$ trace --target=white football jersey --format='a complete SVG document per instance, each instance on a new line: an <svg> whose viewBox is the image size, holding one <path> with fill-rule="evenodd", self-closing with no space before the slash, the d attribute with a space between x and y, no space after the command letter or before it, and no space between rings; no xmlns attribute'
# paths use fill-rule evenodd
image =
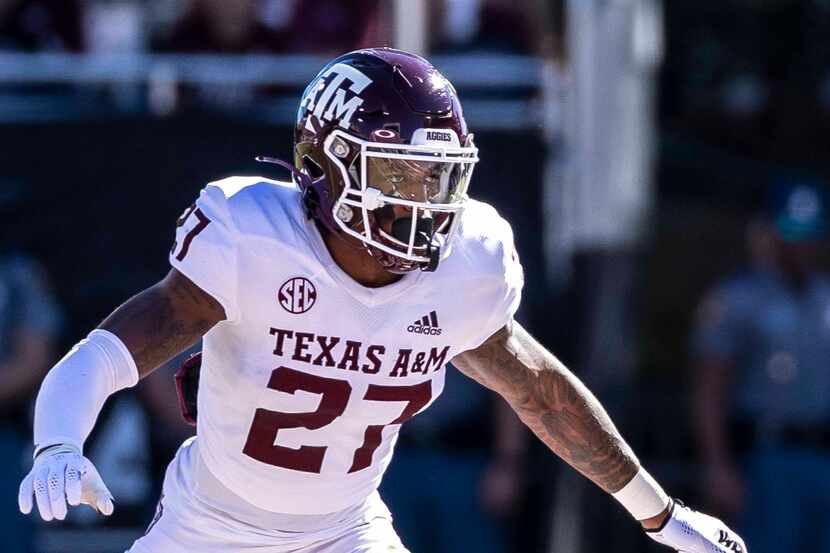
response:
<svg viewBox="0 0 830 553"><path fill-rule="evenodd" d="M315 224L304 215L296 185L252 177L232 177L207 185L194 205L180 218L170 264L219 301L228 316L204 337L198 404L198 441L206 466L232 491L257 507L283 514L323 514L341 510L364 500L376 490L390 461L400 425L424 409L443 391L446 363L461 352L477 347L512 318L519 305L523 273L514 249L511 227L487 204L469 200L450 254L433 273L413 272L391 285L369 289L352 280L332 259Z"/></svg>

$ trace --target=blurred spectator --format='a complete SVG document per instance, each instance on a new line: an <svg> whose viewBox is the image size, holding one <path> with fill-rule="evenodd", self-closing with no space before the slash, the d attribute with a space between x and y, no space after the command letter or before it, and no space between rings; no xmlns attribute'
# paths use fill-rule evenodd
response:
<svg viewBox="0 0 830 553"><path fill-rule="evenodd" d="M262 53L283 51L286 47L286 36L270 28L260 21L258 0L236 0L232 2L224 0L194 0L191 4L190 8L176 24L169 36L161 38L156 45L156 50L172 52L215 53Z"/></svg>
<svg viewBox="0 0 830 553"><path fill-rule="evenodd" d="M120 0L115 2L86 2L84 9L84 19L85 51L92 53L100 53L109 54L118 53L122 54L142 51L145 46L145 35L147 8L138 0Z"/></svg>
<svg viewBox="0 0 830 553"><path fill-rule="evenodd" d="M532 0L517 2L510 0L432 0L431 7L432 27L441 31L431 34L433 49L439 52L456 53L454 52L484 51L522 54L539 54L545 44L544 33L550 30L547 25L554 2L549 3Z"/></svg>
<svg viewBox="0 0 830 553"><path fill-rule="evenodd" d="M408 550L435 553L456 553L469 550L479 553L504 553L509 550L507 524L521 497L526 431L510 408L478 384L461 375L455 368L448 366L444 393L429 409L403 426L394 458L383 480L381 493L395 516L395 527Z"/></svg>
<svg viewBox="0 0 830 553"><path fill-rule="evenodd" d="M5 461L6 467L0 480L0 525L4 551L27 553L32 549L32 531L30 520L19 513L16 503L17 488L20 480L25 474L23 469L29 467L30 439L29 407L34 393L53 358L55 341L59 328L61 317L43 271L35 261L20 253L1 248L9 242L0 239L0 414L0 458Z"/></svg>
<svg viewBox="0 0 830 553"><path fill-rule="evenodd" d="M259 2L255 0L240 0L231 2L224 0L195 0L174 27L170 34L156 41L155 49L164 52L231 54L273 53L286 50L287 35L270 28L260 21ZM224 109L236 109L248 107L262 91L248 84L228 82L180 87L178 101L185 106L210 107Z"/></svg>
<svg viewBox="0 0 830 553"><path fill-rule="evenodd" d="M82 47L82 34L81 11L79 4L76 0L0 0L0 50L16 50L39 51L49 50L60 51L80 51Z"/></svg>
<svg viewBox="0 0 830 553"><path fill-rule="evenodd" d="M289 53L336 55L365 46L383 45L388 43L384 24L386 11L377 0L362 0L346 3L335 0L279 0L241 0L233 2L222 0L194 0L171 30L154 41L154 50L164 52L231 54L266 54ZM250 107L263 97L277 92L280 87L218 82L195 86L183 86L174 91L175 103L191 106L226 109L244 109ZM171 82L175 80L175 75L170 75Z"/></svg>
<svg viewBox="0 0 830 553"><path fill-rule="evenodd" d="M799 551L803 553L830 552L830 351L830 277L816 268L819 241L824 237L827 212L823 189L811 182L800 182L777 189L772 195L769 230L754 224L749 235L753 265L746 273L718 284L701 305L695 337L696 423L706 474L704 489L717 513L732 515L739 522L750 550L756 553Z"/></svg>
<svg viewBox="0 0 830 553"><path fill-rule="evenodd" d="M388 29L384 33L384 19L386 15L383 4L392 4L389 2L383 3L376 0L353 0L349 2L343 2L339 0L304 0L297 3L290 25L291 35L289 49L295 52L336 55L360 48L390 45Z"/></svg>
<svg viewBox="0 0 830 553"><path fill-rule="evenodd" d="M662 108L665 122L671 129L731 150L768 160L780 160L790 164L802 164L820 154L818 142L826 133L827 120L821 122L817 117L826 116L821 80L830 61L827 49L814 47L830 30L830 4L822 0L799 2L791 0L727 0L723 2L663 2L671 25L668 48L673 58L663 75Z"/></svg>

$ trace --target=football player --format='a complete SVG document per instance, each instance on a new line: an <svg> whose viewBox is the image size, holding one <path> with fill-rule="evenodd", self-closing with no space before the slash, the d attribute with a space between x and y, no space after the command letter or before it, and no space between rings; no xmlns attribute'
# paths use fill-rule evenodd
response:
<svg viewBox="0 0 830 553"><path fill-rule="evenodd" d="M642 466L592 393L514 320L524 279L509 226L490 205L468 198L468 187L478 154L454 88L433 66L418 56L390 49L367 49L345 54L326 65L303 93L297 117L293 166L265 157L292 170L292 182L234 176L208 185L180 219L166 277L119 307L51 369L36 398L34 466L20 486L19 509L28 514L36 503L43 520L64 519L68 505L88 504L107 516L113 511L113 498L82 447L108 395L136 384L160 364L204 337L199 379L197 436L183 444L168 468L158 509L148 531L129 550L134 553L206 553L254 549L263 553L335 553L404 551L376 489L391 458L400 425L426 408L442 392L447 362L504 397L525 424L553 451L620 502L654 540L686 553L746 552L742 539L720 521L673 501Z"/></svg>

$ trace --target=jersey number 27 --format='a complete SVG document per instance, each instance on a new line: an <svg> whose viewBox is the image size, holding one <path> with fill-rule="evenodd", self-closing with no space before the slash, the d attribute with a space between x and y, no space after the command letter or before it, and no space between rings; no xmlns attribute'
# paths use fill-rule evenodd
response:
<svg viewBox="0 0 830 553"><path fill-rule="evenodd" d="M282 366L272 371L268 386L270 389L294 395L298 390L321 395L320 404L315 411L303 413L287 413L260 408L256 410L243 452L250 457L267 464L288 469L312 473L320 473L327 447L302 445L297 449L276 445L277 435L281 429L303 428L310 430L316 430L330 424L343 414L353 390L347 381L321 377ZM352 473L370 467L374 453L381 444L383 428L388 425L401 424L415 415L430 402L432 396L431 381L409 386L394 386L368 385L363 401L402 402L406 404L398 417L384 425L370 425L365 430L363 444L354 452L352 465L348 472Z"/></svg>

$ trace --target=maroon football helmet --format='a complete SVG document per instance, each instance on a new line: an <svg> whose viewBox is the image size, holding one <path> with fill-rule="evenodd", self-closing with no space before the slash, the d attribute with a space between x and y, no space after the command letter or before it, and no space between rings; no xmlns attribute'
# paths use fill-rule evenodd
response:
<svg viewBox="0 0 830 553"><path fill-rule="evenodd" d="M294 149L295 176L308 214L330 231L344 235L366 249L390 272L401 273L418 269L432 271L449 252L452 238L458 225L478 152L464 120L457 94L452 84L422 57L385 47L355 51L336 58L323 68L305 90L298 110Z"/></svg>

